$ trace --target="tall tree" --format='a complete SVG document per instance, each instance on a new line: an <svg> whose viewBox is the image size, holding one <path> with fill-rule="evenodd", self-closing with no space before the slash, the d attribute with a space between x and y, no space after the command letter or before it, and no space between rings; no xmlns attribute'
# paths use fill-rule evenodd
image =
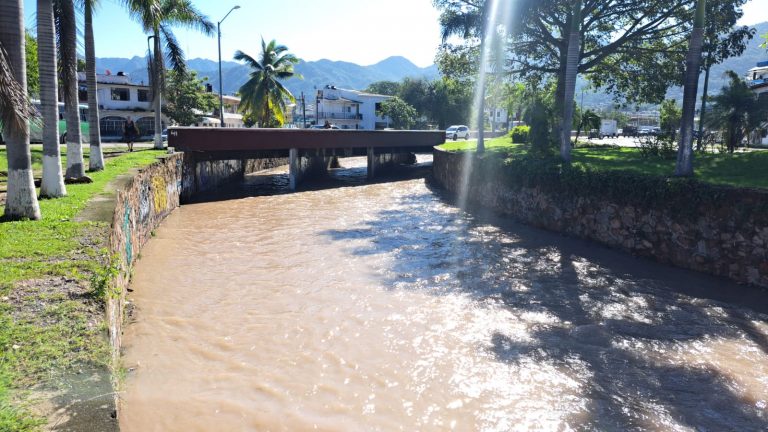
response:
<svg viewBox="0 0 768 432"><path fill-rule="evenodd" d="M518 0L509 4L516 5L505 21L508 29L507 72L522 78L532 77L538 80L545 76L555 76L557 84L557 100L564 101L565 79L569 38L574 19L580 19L581 45L579 52L578 73L592 82L595 86L632 101L661 103L669 85L680 83L679 65L683 60L688 33L693 22L693 0L584 0L580 13L573 9L573 0ZM488 0L432 0L440 12L440 21L443 33L453 29L452 35L462 37L465 41L460 45L444 44L438 57L439 64L451 64L461 71L463 62L449 62L444 58L451 52L464 59L472 55L471 47L477 47L484 6ZM720 0L722 7L740 11L740 7L747 0ZM561 116L563 107L560 103L559 110Z"/></svg>
<svg viewBox="0 0 768 432"><path fill-rule="evenodd" d="M99 4L99 0L82 0L83 4L84 20L84 34L85 56L86 67L85 72L87 89L88 119L90 125L89 132L90 151L89 160L89 171L99 171L104 169L104 162L101 144L98 95L97 87L95 45L93 26L93 15Z"/></svg>
<svg viewBox="0 0 768 432"><path fill-rule="evenodd" d="M167 116L177 124L184 126L190 125L199 121L199 112L209 112L218 107L218 100L214 94L206 92L202 81L198 79L196 71L189 71L185 73L181 73L171 70L168 74L166 94L166 101L163 111Z"/></svg>
<svg viewBox="0 0 768 432"><path fill-rule="evenodd" d="M54 21L53 0L37 0L37 20L38 54L40 85L40 100L42 120L43 158L43 168L40 195L44 197L54 198L63 196L67 194L62 171L59 141L59 125L57 64L56 35Z"/></svg>
<svg viewBox="0 0 768 432"><path fill-rule="evenodd" d="M693 176L693 151L692 146L695 109L700 71L706 13L706 0L697 0L694 27L691 34L686 64L682 113L677 161L675 171L675 176Z"/></svg>
<svg viewBox="0 0 768 432"><path fill-rule="evenodd" d="M760 129L760 125L768 119L768 105L760 100L758 95L754 93L739 75L732 71L728 71L729 83L720 93L712 98L713 104L713 115L709 117L708 125L723 131L728 151L733 152L738 144L745 138L750 136L751 132Z"/></svg>
<svg viewBox="0 0 768 432"><path fill-rule="evenodd" d="M208 36L213 36L216 27L208 18L195 8L190 0L124 0L131 16L142 25L144 32L150 34L149 38L153 38L153 47L150 53L150 80L152 88L155 115L154 128L154 138L155 148L162 149L164 146L162 138L162 94L164 90L165 82L166 61L176 72L186 72L184 53L172 30L174 26L197 30Z"/></svg>
<svg viewBox="0 0 768 432"><path fill-rule="evenodd" d="M396 129L411 129L416 122L418 114L417 110L412 106L398 97L394 97L382 103L379 114L383 116L388 117L392 120L392 127Z"/></svg>
<svg viewBox="0 0 768 432"><path fill-rule="evenodd" d="M574 102L576 80L578 73L578 69L579 57L581 49L581 22L582 0L577 0L574 2L572 19L568 42L567 54L565 68L565 74L563 82L563 116L561 124L561 134L560 149L561 157L565 163L570 163L571 159L571 127L573 122Z"/></svg>
<svg viewBox="0 0 768 432"><path fill-rule="evenodd" d="M72 0L58 0L58 18L60 45L60 62L59 66L61 79L60 83L65 107L67 155L67 165L65 173L65 179L78 180L85 177L80 120L78 89L77 63L77 27L75 7Z"/></svg>
<svg viewBox="0 0 768 432"><path fill-rule="evenodd" d="M3 126L8 162L8 182L4 217L8 219L40 219L41 215L35 191L29 143L29 120L32 109L27 96L25 54L25 41L23 4L22 0L2 0L0 4L0 122Z"/></svg>
<svg viewBox="0 0 768 432"><path fill-rule="evenodd" d="M742 15L741 11L730 7L719 2L707 2L707 18L703 51L704 55L703 62L704 78L699 119L700 117L696 148L701 150L706 119L710 72L713 66L720 63L729 58L739 56L746 50L748 41L754 37L755 29L747 26L735 27L738 20Z"/></svg>
<svg viewBox="0 0 768 432"><path fill-rule="evenodd" d="M278 45L275 40L271 40L268 44L262 39L261 43L262 51L258 61L244 52L237 50L234 59L244 62L252 69L249 80L239 89L242 99L241 110L253 112L261 125L270 125L276 122L280 124L284 123L286 106L285 101L295 102L295 98L288 89L284 87L280 80L301 76L294 72L294 65L300 60L292 54L288 53L288 48L283 45Z"/></svg>

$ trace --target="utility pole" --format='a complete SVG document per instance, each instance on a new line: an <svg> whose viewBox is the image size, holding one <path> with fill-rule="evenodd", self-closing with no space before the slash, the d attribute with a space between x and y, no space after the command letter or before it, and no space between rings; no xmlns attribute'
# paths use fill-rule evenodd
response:
<svg viewBox="0 0 768 432"><path fill-rule="evenodd" d="M304 92L302 90L301 94L302 112L302 120L303 128L307 128L306 115L306 109Z"/></svg>
<svg viewBox="0 0 768 432"><path fill-rule="evenodd" d="M221 53L221 24L229 15L233 11L241 7L237 5L230 9L228 13L224 17L221 21L217 22L218 46L218 54L219 60L218 64L219 80L219 107L220 127L225 127L224 119L223 102L223 83L222 76Z"/></svg>

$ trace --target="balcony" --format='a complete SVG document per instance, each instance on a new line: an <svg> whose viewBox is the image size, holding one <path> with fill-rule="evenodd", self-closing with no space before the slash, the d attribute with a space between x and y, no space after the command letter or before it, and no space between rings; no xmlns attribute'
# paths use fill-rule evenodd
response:
<svg viewBox="0 0 768 432"><path fill-rule="evenodd" d="M362 114L352 113L347 113L325 112L320 112L317 117L318 119L323 120L327 119L342 120L362 120L363 117Z"/></svg>

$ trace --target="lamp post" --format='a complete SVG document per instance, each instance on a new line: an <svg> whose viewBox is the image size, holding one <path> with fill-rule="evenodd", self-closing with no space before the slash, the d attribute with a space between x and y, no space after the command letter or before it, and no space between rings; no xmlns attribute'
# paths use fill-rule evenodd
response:
<svg viewBox="0 0 768 432"><path fill-rule="evenodd" d="M225 127L224 119L223 104L223 82L222 77L221 54L221 24L228 16L231 12L241 7L237 5L230 9L228 13L217 23L218 43L218 51L219 63L218 67L219 71L219 82L220 116L220 127Z"/></svg>

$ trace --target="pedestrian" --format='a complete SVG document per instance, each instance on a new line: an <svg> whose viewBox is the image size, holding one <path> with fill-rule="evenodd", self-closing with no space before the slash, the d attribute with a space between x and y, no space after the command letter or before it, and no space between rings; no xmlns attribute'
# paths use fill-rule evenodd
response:
<svg viewBox="0 0 768 432"><path fill-rule="evenodd" d="M139 132L137 127L135 123L129 115L126 121L123 126L124 137L127 143L129 152L133 152L133 145L135 140L138 136Z"/></svg>
<svg viewBox="0 0 768 432"><path fill-rule="evenodd" d="M329 121L327 120L326 120L323 127L325 129L331 129L332 127Z"/></svg>

